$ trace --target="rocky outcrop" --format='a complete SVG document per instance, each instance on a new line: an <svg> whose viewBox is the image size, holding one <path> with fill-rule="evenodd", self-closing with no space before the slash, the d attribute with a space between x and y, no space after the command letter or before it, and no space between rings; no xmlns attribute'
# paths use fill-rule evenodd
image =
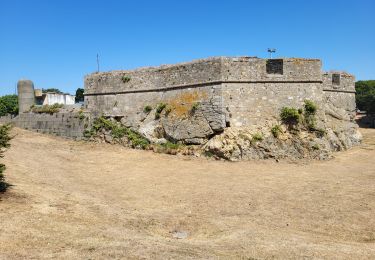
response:
<svg viewBox="0 0 375 260"><path fill-rule="evenodd" d="M265 126L259 127L226 128L222 134L215 136L211 139L203 146L203 151L216 157L232 161L262 159L288 159L292 160L301 159L314 159L323 160L332 157L332 152L337 151L345 150L360 143L361 135L356 127L353 123L348 129L342 129L338 132L329 129L323 134L301 130L290 132L283 126L280 135L276 138L271 132L270 127Z"/></svg>

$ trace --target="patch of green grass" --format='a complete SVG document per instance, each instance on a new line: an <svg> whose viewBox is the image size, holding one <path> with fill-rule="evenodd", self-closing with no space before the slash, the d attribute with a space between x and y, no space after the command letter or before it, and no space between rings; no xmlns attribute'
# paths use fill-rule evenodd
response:
<svg viewBox="0 0 375 260"><path fill-rule="evenodd" d="M143 110L143 112L147 114L151 112L152 111L152 107L150 105L146 105Z"/></svg>
<svg viewBox="0 0 375 260"><path fill-rule="evenodd" d="M121 79L123 83L126 83L130 81L131 80L130 76L124 75L123 75Z"/></svg>
<svg viewBox="0 0 375 260"><path fill-rule="evenodd" d="M256 142L261 141L264 139L263 135L260 133L256 133L252 135L252 141Z"/></svg>
<svg viewBox="0 0 375 260"><path fill-rule="evenodd" d="M41 114L43 113L52 114L57 113L61 110L60 109L65 105L56 103L52 105L34 106L33 106L30 108L32 112Z"/></svg>
<svg viewBox="0 0 375 260"><path fill-rule="evenodd" d="M81 121L85 119L86 118L84 113L83 110L80 110L78 114L78 117Z"/></svg>
<svg viewBox="0 0 375 260"><path fill-rule="evenodd" d="M281 126L279 125L274 125L271 129L271 131L272 135L276 138L278 138L282 132Z"/></svg>
<svg viewBox="0 0 375 260"><path fill-rule="evenodd" d="M155 119L157 119L155 120L160 119L160 115L165 108L166 108L167 104L165 103L159 103L156 108L155 115Z"/></svg>
<svg viewBox="0 0 375 260"><path fill-rule="evenodd" d="M146 149L150 143L148 139L147 139L137 132L120 124L121 123L114 122L110 120L103 117L100 117L95 119L92 125L92 130L85 130L84 136L89 138L89 137L93 136L98 133L102 129L104 129L111 132L111 135L114 139L119 140L124 137L127 137L130 142L132 147L135 148Z"/></svg>
<svg viewBox="0 0 375 260"><path fill-rule="evenodd" d="M196 103L193 103L191 109L191 113L195 113L198 109L200 105L197 101Z"/></svg>

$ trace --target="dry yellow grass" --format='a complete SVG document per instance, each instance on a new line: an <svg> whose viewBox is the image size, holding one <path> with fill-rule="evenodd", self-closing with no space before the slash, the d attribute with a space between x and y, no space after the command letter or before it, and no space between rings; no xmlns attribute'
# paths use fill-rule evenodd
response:
<svg viewBox="0 0 375 260"><path fill-rule="evenodd" d="M7 180L14 185L8 193L0 196L0 259L37 259L42 258L75 259L280 259L375 259L375 130L364 130L365 144L349 151L336 154L336 158L330 161L299 164L277 163L269 161L232 163L157 154L151 152L131 150L117 146L103 145L75 142L18 129L14 129L11 149L6 152L4 162L7 166ZM189 233L186 239L177 239L173 237L175 230Z"/></svg>

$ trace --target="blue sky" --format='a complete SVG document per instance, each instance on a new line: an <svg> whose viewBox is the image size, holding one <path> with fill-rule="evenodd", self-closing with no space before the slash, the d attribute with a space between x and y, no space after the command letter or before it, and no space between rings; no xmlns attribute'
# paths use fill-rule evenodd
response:
<svg viewBox="0 0 375 260"><path fill-rule="evenodd" d="M212 0L160 1L70 0L0 0L0 95L14 93L15 85L18 79L25 78L33 80L36 88L58 88L64 91L74 93L78 87L83 87L83 76L96 70L96 54L99 52L101 71L115 70L174 63L212 56L250 56L267 57L267 47L277 48L277 57L305 57L322 59L324 70L345 70L356 75L357 79L375 79L375 0L330 1L312 0L259 1L233 0L228 1Z"/></svg>

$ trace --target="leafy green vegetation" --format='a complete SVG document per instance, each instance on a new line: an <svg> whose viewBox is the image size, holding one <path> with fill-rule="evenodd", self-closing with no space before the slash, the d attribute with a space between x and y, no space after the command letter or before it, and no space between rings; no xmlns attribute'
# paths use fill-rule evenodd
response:
<svg viewBox="0 0 375 260"><path fill-rule="evenodd" d="M313 150L319 150L320 148L318 144L314 144L312 147Z"/></svg>
<svg viewBox="0 0 375 260"><path fill-rule="evenodd" d="M281 126L280 125L276 125L272 127L271 130L272 135L276 138L278 138L282 132Z"/></svg>
<svg viewBox="0 0 375 260"><path fill-rule="evenodd" d="M4 116L9 114L12 115L17 115L18 113L19 108L18 103L18 99L17 95L7 95L0 97L0 116Z"/></svg>
<svg viewBox="0 0 375 260"><path fill-rule="evenodd" d="M93 136L99 132L103 129L110 131L113 138L119 140L125 136L130 142L132 147L135 148L146 149L150 143L147 139L137 132L120 124L120 123L112 121L103 117L100 117L95 119L92 125L92 129L84 132L84 137L89 137Z"/></svg>
<svg viewBox="0 0 375 260"><path fill-rule="evenodd" d="M126 83L130 81L132 79L128 76L124 75L124 77L123 75L121 79L123 83Z"/></svg>
<svg viewBox="0 0 375 260"><path fill-rule="evenodd" d="M10 146L9 142L11 138L9 135L9 131L11 127L10 125L1 125L0 128L0 158L3 157L3 150L4 148L8 148ZM5 192L8 187L9 187L9 184L5 182L5 177L3 173L4 172L6 168L4 164L0 164L0 192Z"/></svg>
<svg viewBox="0 0 375 260"><path fill-rule="evenodd" d="M75 98L75 102L78 103L80 102L84 102L84 89L80 88L79 87L76 91Z"/></svg>
<svg viewBox="0 0 375 260"><path fill-rule="evenodd" d="M86 117L82 109L78 112L78 117L81 121L85 119Z"/></svg>
<svg viewBox="0 0 375 260"><path fill-rule="evenodd" d="M155 116L155 118L156 120L160 118L160 115L162 111L166 108L167 104L165 103L159 103L156 109Z"/></svg>
<svg viewBox="0 0 375 260"><path fill-rule="evenodd" d="M252 141L256 142L261 141L264 139L263 135L260 133L256 133L252 135Z"/></svg>
<svg viewBox="0 0 375 260"><path fill-rule="evenodd" d="M193 103L191 109L191 113L195 113L197 109L198 109L200 104L198 103Z"/></svg>
<svg viewBox="0 0 375 260"><path fill-rule="evenodd" d="M60 109L65 105L56 103L52 105L34 106L32 106L31 109L31 111L35 113L38 113L43 114L41 113L53 114L59 112L60 110Z"/></svg>
<svg viewBox="0 0 375 260"><path fill-rule="evenodd" d="M358 81L355 83L356 93L356 103L359 110L365 111L369 114L375 113L375 80L369 80L365 81Z"/></svg>
<svg viewBox="0 0 375 260"><path fill-rule="evenodd" d="M294 125L299 123L300 119L300 114L297 109L288 107L284 107L281 109L280 116L281 120L285 123L290 125Z"/></svg>
<svg viewBox="0 0 375 260"><path fill-rule="evenodd" d="M309 100L305 100L304 103L304 120L305 124L310 131L314 131L316 128L316 120L315 116L317 109L317 105L313 102Z"/></svg>
<svg viewBox="0 0 375 260"><path fill-rule="evenodd" d="M42 93L54 92L55 93L59 94L63 94L63 92L56 88L48 88L46 89L42 89Z"/></svg>
<svg viewBox="0 0 375 260"><path fill-rule="evenodd" d="M146 105L143 110L143 112L147 114L151 112L152 111L152 107L150 105Z"/></svg>

